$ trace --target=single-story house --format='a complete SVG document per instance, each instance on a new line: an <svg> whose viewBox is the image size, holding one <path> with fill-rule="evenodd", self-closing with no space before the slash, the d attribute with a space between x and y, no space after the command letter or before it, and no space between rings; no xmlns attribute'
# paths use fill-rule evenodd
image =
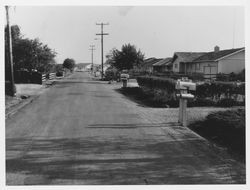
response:
<svg viewBox="0 0 250 190"><path fill-rule="evenodd" d="M205 52L175 52L172 59L172 64L171 62L172 66L173 72L181 73L185 73L186 69L186 64L183 63L191 62L201 56L205 54Z"/></svg>
<svg viewBox="0 0 250 190"><path fill-rule="evenodd" d="M181 65L184 65L181 67L185 68L184 73L200 73L204 74L205 78L211 78L215 77L217 73L229 74L233 72L238 73L245 69L245 48L238 48L234 49L220 50L218 46L214 47L214 51L206 53L191 61L187 61Z"/></svg>
<svg viewBox="0 0 250 190"><path fill-rule="evenodd" d="M145 59L144 62L143 61L141 68L140 66L140 70L141 72L145 72L152 73L153 71L153 64L163 59L158 59L153 57L151 58Z"/></svg>
<svg viewBox="0 0 250 190"><path fill-rule="evenodd" d="M171 65L172 61L172 58L170 57L163 59L153 64L153 71L156 72L161 72L172 71L172 63Z"/></svg>

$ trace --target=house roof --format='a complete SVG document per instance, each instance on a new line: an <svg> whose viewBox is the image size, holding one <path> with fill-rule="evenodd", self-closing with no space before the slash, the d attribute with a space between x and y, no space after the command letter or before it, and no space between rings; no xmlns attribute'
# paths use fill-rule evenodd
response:
<svg viewBox="0 0 250 190"><path fill-rule="evenodd" d="M163 59L153 64L153 66L164 66L165 64L165 66L169 64L170 62L171 64L172 58L170 57Z"/></svg>
<svg viewBox="0 0 250 190"><path fill-rule="evenodd" d="M228 56L237 52L240 51L244 50L246 48L235 48L237 49L232 49L222 50L217 52L213 51L214 52L209 52L201 56L194 60L193 60L194 62L207 61L215 61L220 59L226 56Z"/></svg>
<svg viewBox="0 0 250 190"><path fill-rule="evenodd" d="M143 67L148 66L153 66L153 64L163 59L159 59L152 57L154 58L149 58L144 60Z"/></svg>
<svg viewBox="0 0 250 190"><path fill-rule="evenodd" d="M175 52L171 63L169 64L173 64L174 61L178 58L179 58L180 62L191 62L201 56L207 53L203 52Z"/></svg>

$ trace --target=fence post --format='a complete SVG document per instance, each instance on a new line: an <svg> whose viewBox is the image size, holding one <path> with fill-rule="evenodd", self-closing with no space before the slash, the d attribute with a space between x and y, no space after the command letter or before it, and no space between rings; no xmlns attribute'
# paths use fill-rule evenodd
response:
<svg viewBox="0 0 250 190"><path fill-rule="evenodd" d="M55 73L50 73L49 76L49 80L51 80L55 79Z"/></svg>
<svg viewBox="0 0 250 190"><path fill-rule="evenodd" d="M41 76L42 84L43 86L46 82L46 74L42 74Z"/></svg>

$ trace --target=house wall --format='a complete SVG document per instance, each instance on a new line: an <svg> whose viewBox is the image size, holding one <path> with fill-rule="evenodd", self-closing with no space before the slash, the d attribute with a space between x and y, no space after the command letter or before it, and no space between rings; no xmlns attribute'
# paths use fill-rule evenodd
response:
<svg viewBox="0 0 250 190"><path fill-rule="evenodd" d="M177 58L173 63L173 72L179 72L180 67L179 58Z"/></svg>
<svg viewBox="0 0 250 190"><path fill-rule="evenodd" d="M218 72L218 62L199 62L197 63L187 63L186 70L187 68L187 73L200 73L204 74L204 77L208 79L216 77L216 75Z"/></svg>
<svg viewBox="0 0 250 190"><path fill-rule="evenodd" d="M236 54L234 54L219 61L218 70L219 73L223 73L228 74L232 72L237 73L241 72L244 68L245 70L245 51L243 51Z"/></svg>
<svg viewBox="0 0 250 190"><path fill-rule="evenodd" d="M207 61L209 62L203 62L193 63L183 63L182 62L181 67L183 67L183 72L185 72L185 64L186 64L186 72L189 73L204 73L205 70L204 67L213 67L213 72L215 72L215 70L217 75L217 63L218 62L211 62Z"/></svg>

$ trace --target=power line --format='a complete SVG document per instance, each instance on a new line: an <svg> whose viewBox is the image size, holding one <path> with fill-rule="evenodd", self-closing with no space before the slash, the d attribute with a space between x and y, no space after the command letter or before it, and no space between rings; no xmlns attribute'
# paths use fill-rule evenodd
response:
<svg viewBox="0 0 250 190"><path fill-rule="evenodd" d="M101 35L101 62L102 68L101 77L103 80L103 36L106 35L110 35L107 33L103 33L103 26L105 25L109 25L109 23L96 23L96 25L100 25L101 27L101 33L95 35Z"/></svg>

